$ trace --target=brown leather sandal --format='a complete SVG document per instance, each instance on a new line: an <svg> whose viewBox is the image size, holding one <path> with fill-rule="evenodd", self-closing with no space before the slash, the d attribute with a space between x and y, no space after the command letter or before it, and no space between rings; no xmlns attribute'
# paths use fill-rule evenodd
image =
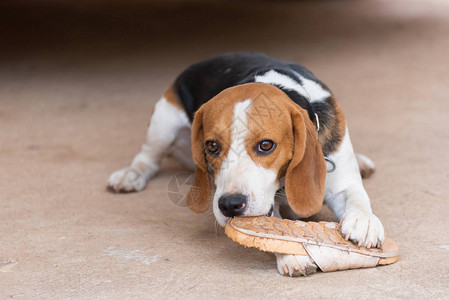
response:
<svg viewBox="0 0 449 300"><path fill-rule="evenodd" d="M302 255L309 256L323 272L360 268L373 267L380 265L386 265L394 263L398 260L398 246L390 239L385 239L381 249L360 247L350 241L346 241L341 234L338 222L311 222L295 221L264 216L260 217L232 218L227 224L225 230L226 235L234 241L246 247L253 247L263 251L283 254Z"/></svg>

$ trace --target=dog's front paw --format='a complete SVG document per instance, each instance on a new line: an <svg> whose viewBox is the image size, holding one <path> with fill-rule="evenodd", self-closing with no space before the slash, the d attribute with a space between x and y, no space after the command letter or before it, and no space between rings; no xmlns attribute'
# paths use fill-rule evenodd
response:
<svg viewBox="0 0 449 300"><path fill-rule="evenodd" d="M349 209L344 215L342 219L341 229L342 233L346 240L350 239L352 241L360 246L363 246L368 248L375 247L381 247L381 245L384 240L384 230L383 226L381 222L373 213L367 212L357 209Z"/></svg>
<svg viewBox="0 0 449 300"><path fill-rule="evenodd" d="M143 190L146 184L146 178L139 173L135 170L129 167L122 169L115 172L110 176L107 182L107 188L115 192L137 192Z"/></svg>
<svg viewBox="0 0 449 300"><path fill-rule="evenodd" d="M316 272L317 268L316 264L314 264L308 256L298 255L293 255L279 254L275 253L277 261L277 267L280 274L286 276L295 277L302 276L306 276Z"/></svg>

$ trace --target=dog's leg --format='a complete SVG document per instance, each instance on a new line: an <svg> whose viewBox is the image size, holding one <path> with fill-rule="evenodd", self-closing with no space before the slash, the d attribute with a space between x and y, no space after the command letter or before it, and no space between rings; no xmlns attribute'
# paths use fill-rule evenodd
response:
<svg viewBox="0 0 449 300"><path fill-rule="evenodd" d="M336 169L334 172L327 174L325 196L325 202L334 213L337 218L342 221L342 232L343 236L365 247L380 246L384 239L384 230L380 221L372 212L369 198L364 188L357 161L349 136L347 128L344 138L338 150L329 156L336 164Z"/></svg>
<svg viewBox="0 0 449 300"><path fill-rule="evenodd" d="M185 127L180 130L176 139L172 145L170 149L170 155L192 172L196 170L196 166L193 160L192 154L191 135L191 127Z"/></svg>
<svg viewBox="0 0 449 300"><path fill-rule="evenodd" d="M308 256L296 255L291 255L275 253L276 258L277 262L277 268L280 274L286 276L295 277L302 276L306 276L316 272L317 266ZM275 198L275 203L273 212L272 216L279 218L298 219L299 217L293 213L288 204L286 196L284 191L277 191Z"/></svg>
<svg viewBox="0 0 449 300"><path fill-rule="evenodd" d="M306 276L316 272L317 270L317 266L308 256L298 255L291 255L281 254L275 253L276 258L277 262L277 266L278 270L281 275L293 277Z"/></svg>
<svg viewBox="0 0 449 300"><path fill-rule="evenodd" d="M169 151L169 149L177 137L180 130L186 127L190 127L189 121L185 112L179 107L173 103L167 101L166 97L162 97L156 104L146 135L145 143L143 144L141 152L136 155L130 166L114 172L109 178L107 185L109 189L118 192L130 192L143 190L147 182L159 169L160 163L162 159Z"/></svg>

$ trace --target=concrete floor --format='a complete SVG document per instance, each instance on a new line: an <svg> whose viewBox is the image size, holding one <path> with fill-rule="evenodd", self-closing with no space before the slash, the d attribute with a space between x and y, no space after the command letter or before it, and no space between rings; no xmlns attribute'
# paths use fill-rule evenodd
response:
<svg viewBox="0 0 449 300"><path fill-rule="evenodd" d="M77 298L300 298L449 298L449 202L446 198L449 176L449 100L449 5L447 1L385 1L239 2L139 2L67 2L63 5L52 1L0 4L0 298L48 299ZM170 180L184 168L167 159L160 173L143 192L126 195L106 192L105 182L111 172L128 164L141 145L153 104L177 74L190 63L218 53L233 50L254 50L304 64L331 87L346 112L353 143L358 151L372 157L379 167L377 173L365 183L374 211L382 220L387 232L401 247L400 261L393 265L370 269L317 274L306 278L286 278L276 273L274 256L252 249L245 249L229 240L215 225L212 214L197 215L170 201L167 195ZM329 218L329 212L320 215Z"/></svg>

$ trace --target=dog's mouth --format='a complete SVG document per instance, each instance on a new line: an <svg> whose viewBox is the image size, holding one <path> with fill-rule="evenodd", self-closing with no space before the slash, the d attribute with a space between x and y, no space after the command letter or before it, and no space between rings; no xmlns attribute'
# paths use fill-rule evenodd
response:
<svg viewBox="0 0 449 300"><path fill-rule="evenodd" d="M265 216L270 217L272 216L274 209L274 205L272 205L269 211ZM226 222L227 222L234 217L225 217Z"/></svg>

